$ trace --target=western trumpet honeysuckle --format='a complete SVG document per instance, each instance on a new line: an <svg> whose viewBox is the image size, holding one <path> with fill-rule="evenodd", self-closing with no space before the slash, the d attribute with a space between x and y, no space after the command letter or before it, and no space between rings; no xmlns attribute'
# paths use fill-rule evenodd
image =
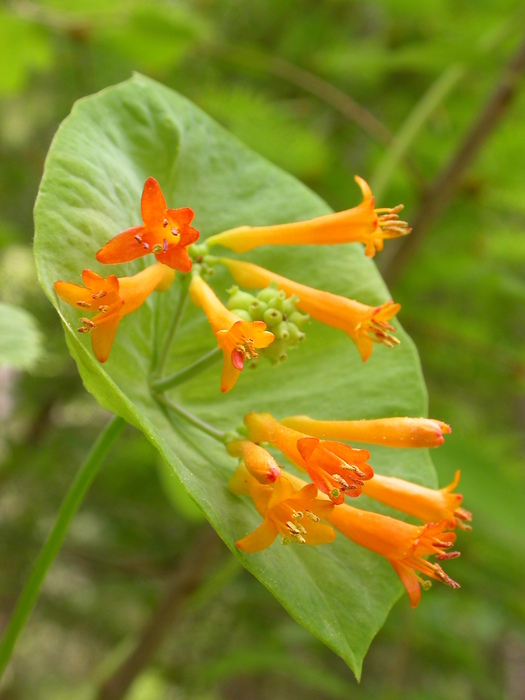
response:
<svg viewBox="0 0 525 700"><path fill-rule="evenodd" d="M438 420L425 418L397 417L362 420L318 420L302 415L284 418L281 423L296 430L302 431L321 438L328 438L352 441L398 448L426 448L437 447L444 443L444 435L452 433L450 426Z"/></svg>
<svg viewBox="0 0 525 700"><path fill-rule="evenodd" d="M199 232L190 225L194 217L194 211L187 207L169 210L159 184L153 177L146 179L141 200L142 226L135 226L124 231L107 242L96 254L97 260L104 264L123 263L153 253L158 262L185 273L192 269L192 261L187 251L188 246L198 240Z"/></svg>
<svg viewBox="0 0 525 700"><path fill-rule="evenodd" d="M314 484L336 504L343 504L345 496L355 497L359 495L365 481L373 477L373 470L366 462L370 455L369 451L353 448L340 442L322 440L285 427L269 414L250 413L245 416L245 422L250 440L257 442L269 442L280 450L301 469L307 472Z"/></svg>
<svg viewBox="0 0 525 700"><path fill-rule="evenodd" d="M416 526L385 515L358 509L343 503L327 516L328 521L341 533L354 542L383 556L389 561L400 578L409 596L411 606L416 607L420 600L421 586L426 589L432 585L428 578L440 581L453 588L458 588L459 584L450 578L438 563L429 561L425 557L434 555L436 560L444 560L458 557L460 552L446 552L454 544L456 537L455 533L449 532L447 520L420 526Z"/></svg>
<svg viewBox="0 0 525 700"><path fill-rule="evenodd" d="M221 392L227 392L232 389L244 367L244 362L257 357L257 349L267 347L275 338L274 334L266 330L266 324L262 321L249 322L241 318L225 307L215 294L209 285L204 281L200 275L193 275L190 286L190 296L195 305L202 307L215 334L219 347L223 352L224 357L221 384Z"/></svg>
<svg viewBox="0 0 525 700"><path fill-rule="evenodd" d="M420 603L421 587L428 589L431 585L430 578L439 581L453 588L459 588L459 584L449 577L438 563L430 561L424 557L434 556L437 561L460 557L460 552L447 552L453 545L456 539L456 534L450 531L447 519L419 526L413 525L389 516L359 509L345 503L337 506L326 516L326 520L342 534L355 543L385 557L390 563L400 578L409 596L411 606L415 607ZM289 481L297 490L304 485L304 480L292 474L288 474Z"/></svg>
<svg viewBox="0 0 525 700"><path fill-rule="evenodd" d="M94 354L100 362L107 362L118 326L122 318L139 308L149 295L155 290L166 291L173 281L175 274L173 270L159 263L149 267L133 276L117 278L114 274L105 278L90 270L82 271L83 286L73 283L61 281L55 282L54 287L59 297L72 306L84 313L96 313L92 318L83 317L80 320L82 325L77 329L81 333L90 333Z"/></svg>
<svg viewBox="0 0 525 700"><path fill-rule="evenodd" d="M331 543L337 537L334 529L321 521L331 513L334 507L329 500L318 498L318 490L314 484L307 484L296 490L287 477L283 475L275 481L274 486L262 485L241 465L230 481L230 490L238 495L249 494L263 520L260 526L247 536L236 542L236 546L242 551L252 553L260 551L270 546L280 534L284 545L292 543L315 545Z"/></svg>
<svg viewBox="0 0 525 700"><path fill-rule="evenodd" d="M357 175L355 179L363 194L363 200L360 205L345 211L324 215L310 220L267 226L243 226L228 230L213 236L207 240L207 245L222 245L238 253L242 253L264 245L298 245L311 244L320 245L359 242L364 244L366 256L372 257L383 248L385 239L396 238L411 233L407 222L400 220L398 214L403 208L403 204L390 208L374 209L375 201L369 185Z"/></svg>
<svg viewBox="0 0 525 700"><path fill-rule="evenodd" d="M389 347L399 344L399 340L392 335L396 330L389 322L398 312L401 306L391 300L374 307L332 293L306 286L251 263L221 257L219 261L227 267L238 284L248 288L265 287L274 282L289 295L294 295L298 298L297 307L319 321L343 331L348 334L358 348L362 359L366 361L371 355L374 343L381 343Z"/></svg>

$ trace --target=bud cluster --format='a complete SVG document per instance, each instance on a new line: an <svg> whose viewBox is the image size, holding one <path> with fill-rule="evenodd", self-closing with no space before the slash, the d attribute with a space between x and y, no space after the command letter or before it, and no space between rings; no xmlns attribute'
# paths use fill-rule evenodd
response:
<svg viewBox="0 0 525 700"><path fill-rule="evenodd" d="M267 288L263 289L256 294L252 294L242 290L236 285L227 290L230 296L226 307L245 321L263 321L271 332L276 336L274 342L259 351L259 357L266 357L274 364L287 359L287 351L298 346L306 337L301 328L310 320L309 314L304 314L297 310L296 305L300 298L294 294L287 297L286 292L279 290L277 283L271 282ZM254 358L251 363L252 368L257 365L258 358Z"/></svg>

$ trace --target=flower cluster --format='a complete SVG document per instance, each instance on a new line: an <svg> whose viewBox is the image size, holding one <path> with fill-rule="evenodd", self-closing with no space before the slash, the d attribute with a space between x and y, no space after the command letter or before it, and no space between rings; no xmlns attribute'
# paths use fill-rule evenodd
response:
<svg viewBox="0 0 525 700"><path fill-rule="evenodd" d="M121 264L152 254L157 262L132 276L102 276L88 268L82 272L83 286L58 280L54 286L59 297L82 313L78 332L91 335L93 351L99 362L107 362L119 323L123 317L138 309L153 291L167 291L177 272L192 275L181 280L178 300L159 371L162 375L187 296L204 311L218 347L185 369L167 377L151 375L150 384L155 396L209 366L222 355L221 392L231 391L247 364L256 367L261 356L276 364L304 340L306 324L312 319L344 331L354 342L364 362L370 357L375 342L391 347L399 343L391 322L401 306L391 300L374 306L308 286L243 260L208 255L211 246L222 246L240 253L265 245L325 245L362 242L368 257L383 249L384 240L410 233L409 226L397 216L403 206L378 210L366 181L356 177L364 198L360 206L301 222L284 223L273 226L244 226L220 233L195 246L200 234L191 224L195 213L188 207L169 210L158 182L152 176L145 181L141 202L142 223L117 234L95 254L101 264ZM369 450L352 447L341 440L400 448L439 447L450 428L440 421L421 418L387 418L352 421L320 421L299 414L279 421L266 412L246 414L243 433L224 437L229 454L240 461L229 483L232 493L250 496L263 522L236 543L239 549L249 554L269 547L280 534L283 544L327 545L335 539L337 530L352 541L387 558L407 589L412 606L419 602L420 586L428 587L430 578L458 587L429 556L442 561L459 555L448 551L455 541L455 527L469 529L470 513L461 507L462 497L454 492L460 473L448 487L438 490L373 473ZM357 499L364 494L423 522L418 525L350 506L345 498ZM235 281L224 304L208 281L216 264L225 266ZM265 444L279 450L310 482L282 469ZM194 417L194 424L204 428L204 422ZM216 437L218 432L209 426L208 433Z"/></svg>
<svg viewBox="0 0 525 700"><path fill-rule="evenodd" d="M446 574L438 562L459 556L459 552L449 551L456 539L455 528L469 529L470 513L461 507L462 495L453 492L459 481L459 471L451 485L441 489L432 489L397 478L379 475L366 463L371 454L366 450L353 448L342 442L327 440L326 436L346 439L350 436L363 442L391 447L435 447L443 442L443 435L450 432L449 426L439 421L422 418L393 418L353 421L318 421L305 416L295 416L279 421L269 414L249 413L245 418L248 441L230 443L228 451L242 460L230 482L230 489L234 494L250 496L264 521L257 529L237 542L238 548L247 553L259 551L271 545L279 533L284 544L292 543L317 545L331 542L336 536L334 528L353 542L385 557L402 580L413 608L419 603L421 587L428 588L432 578L455 588L460 586ZM414 525L392 517L350 506L344 497L357 498L361 493L422 521L423 525ZM308 484L289 470L284 474L275 459L260 443L267 443L280 450L299 470L307 473L312 483ZM434 556L436 561L429 561L426 556Z"/></svg>

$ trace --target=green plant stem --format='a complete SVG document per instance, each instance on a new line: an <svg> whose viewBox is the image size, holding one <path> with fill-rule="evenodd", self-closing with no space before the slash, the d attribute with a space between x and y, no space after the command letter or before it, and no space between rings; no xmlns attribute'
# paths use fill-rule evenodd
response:
<svg viewBox="0 0 525 700"><path fill-rule="evenodd" d="M212 350L201 358L185 368L172 374L167 377L158 379L152 379L151 384L151 388L156 391L164 391L174 387L188 380L194 376L204 371L208 368L216 363L222 356L222 351L217 347Z"/></svg>
<svg viewBox="0 0 525 700"><path fill-rule="evenodd" d="M0 678L9 661L18 638L26 623L38 597L42 585L48 570L58 554L67 532L68 528L97 472L99 467L111 446L126 424L122 418L115 416L99 436L86 459L80 468L63 501L53 528L40 552L29 578L26 583L0 643Z"/></svg>
<svg viewBox="0 0 525 700"><path fill-rule="evenodd" d="M191 275L187 274L182 276L179 291L179 296L176 309L172 317L171 321L164 343L161 353L159 355L159 360L157 370L155 374L160 377L164 374L169 357L173 341L182 318L187 301L190 281L191 281Z"/></svg>
<svg viewBox="0 0 525 700"><path fill-rule="evenodd" d="M178 414L190 423L216 440L224 444L231 438L231 435L215 428L193 414L187 411L173 402L173 401L164 395L156 395L156 399L174 412Z"/></svg>

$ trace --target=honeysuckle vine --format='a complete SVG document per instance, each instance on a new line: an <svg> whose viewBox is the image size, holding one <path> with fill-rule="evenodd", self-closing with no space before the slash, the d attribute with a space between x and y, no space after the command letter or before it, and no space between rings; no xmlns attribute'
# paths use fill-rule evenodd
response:
<svg viewBox="0 0 525 700"><path fill-rule="evenodd" d="M377 209L368 183L356 176L363 195L362 203L352 209L307 220L268 226L243 226L225 231L197 244L200 233L190 225L195 215L190 208L169 209L157 181L151 176L145 183L141 200L142 226L134 226L114 236L95 256L100 263L120 264L152 253L158 262L132 277L101 276L87 269L82 273L84 287L59 280L54 286L61 299L85 312L96 312L92 318L81 317L78 331L92 336L94 354L101 363L108 359L118 324L124 316L136 310L152 291L166 291L177 273L180 278L178 299L157 363L149 378L152 394L164 407L226 446L229 454L240 461L229 486L235 495L249 495L263 520L257 530L238 539L237 547L245 553L254 553L270 546L279 534L285 544L329 544L336 536L336 529L357 543L387 557L402 581L414 606L419 602L420 586L428 587L430 578L457 587L437 563L430 563L424 556L445 560L458 555L445 552L455 540L454 528L469 529L470 513L461 507L462 496L452 493L459 480L459 472L452 484L438 491L396 478L375 474L368 450L351 446L340 440L407 448L438 447L451 428L441 421L417 417L378 417L372 420L326 421L299 415L279 420L270 414L248 413L241 429L225 433L190 412L167 393L222 359L220 392L227 393L234 389L247 365L255 368L265 355L272 363L281 362L306 339L307 324L312 320L343 330L354 342L364 363L368 360L376 342L393 349L399 342L391 322L401 308L393 300L374 306L308 286L241 259L211 255L209 249L223 246L239 254L266 245L326 245L361 242L368 257L381 250L385 240L410 233L408 223L399 219L400 206ZM188 299L205 314L218 346L169 376L165 372ZM356 499L363 494L424 522L420 527L348 506L346 498ZM213 268L224 265L236 283L229 290L229 299L223 302L213 288ZM272 445L311 480L308 484L286 471L263 446Z"/></svg>
<svg viewBox="0 0 525 700"><path fill-rule="evenodd" d="M241 427L234 424L225 432L190 411L171 391L222 361L222 370L217 369L216 392L228 395L242 379L247 367L256 369L263 360L275 365L287 360L301 365L301 350L311 323L322 323L347 333L365 363L378 343L390 348L395 363L396 329L392 321L401 308L392 299L376 306L309 286L242 259L224 256L221 247L239 254L264 246L281 246L286 260L286 245L362 245L370 258L383 248L385 240L410 233L408 224L398 218L402 207L378 208L367 182L355 177L364 197L360 205L348 210L303 221L283 222L274 226L243 225L202 240L193 223L195 212L188 207L169 208L158 181L150 176L144 184L140 205L142 224L129 212L130 228L117 233L78 270L78 279L55 281L54 288L59 299L79 312L76 332L83 338L90 337L93 354L100 363L111 362L112 347L119 342L118 327L154 293L176 289L178 294L163 294L157 301L155 349L147 382L151 396L169 417L176 416L219 443L231 459L231 479L223 484L236 498L250 498L261 522L253 532L238 532L237 548L243 555L256 557L279 538L284 545L330 546L337 537L345 537L387 559L403 583L412 606L419 604L421 588L427 589L433 579L455 588L459 585L438 564L460 554L449 551L456 539L455 528L470 529L471 514L462 507L462 496L455 492L460 472L448 487L432 489L397 478L377 474L366 444L397 448L435 448L442 444L451 427L440 421L418 417L382 417L366 420L327 420L301 415L279 417L257 411L257 393ZM108 428L81 469L20 601L0 650L0 669L6 664L68 525L101 461L125 423L118 417ZM167 371L189 303L200 309L209 322L209 350L173 373ZM416 524L355 507L363 494L421 522ZM119 265L142 257L147 267L132 276L103 275L103 265ZM214 270L221 265L232 277L227 299L214 289ZM159 309L171 299L170 320L165 329L159 322ZM278 450L289 464L275 456ZM98 272L90 269L97 260ZM149 255L156 260L147 266ZM319 373L324 369L319 357Z"/></svg>

